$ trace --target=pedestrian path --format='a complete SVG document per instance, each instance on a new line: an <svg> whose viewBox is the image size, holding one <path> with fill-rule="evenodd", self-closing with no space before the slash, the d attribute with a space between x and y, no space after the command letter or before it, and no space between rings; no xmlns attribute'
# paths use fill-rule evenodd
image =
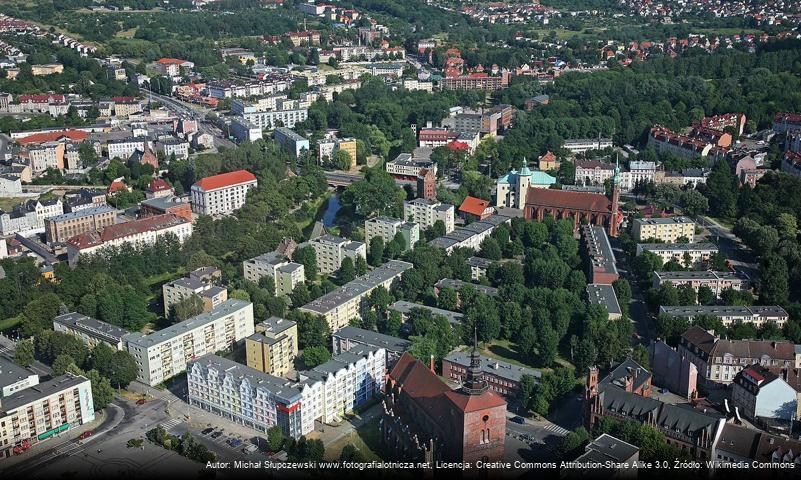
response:
<svg viewBox="0 0 801 480"><path fill-rule="evenodd" d="M549 431L559 436L566 436L569 432L570 431L566 429L554 424L549 424L544 427L544 429Z"/></svg>
<svg viewBox="0 0 801 480"><path fill-rule="evenodd" d="M182 421L181 419L174 418L166 422L164 422L160 424L164 429L168 431L183 422Z"/></svg>

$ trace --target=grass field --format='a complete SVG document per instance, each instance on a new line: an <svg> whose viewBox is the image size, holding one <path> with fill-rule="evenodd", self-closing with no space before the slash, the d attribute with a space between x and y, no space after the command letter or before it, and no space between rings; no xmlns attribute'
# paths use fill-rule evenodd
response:
<svg viewBox="0 0 801 480"><path fill-rule="evenodd" d="M15 197L4 197L0 199L0 209L5 211L9 211L15 206L27 200L27 198Z"/></svg>
<svg viewBox="0 0 801 480"><path fill-rule="evenodd" d="M351 444L359 450L365 457L366 461L380 461L382 458L379 453L381 449L380 444L379 418L377 417L344 437L326 446L325 459L330 460L338 460L342 450L346 445Z"/></svg>
<svg viewBox="0 0 801 480"><path fill-rule="evenodd" d="M0 320L0 331L4 331L15 327L21 323L21 316L16 316L18 317L13 317L2 320Z"/></svg>
<svg viewBox="0 0 801 480"><path fill-rule="evenodd" d="M516 345L512 342L505 340L496 340L484 344L483 348L479 349L481 355L489 358L493 358L507 362L511 364L543 371L550 371L550 368L543 368L532 364L528 362L518 353ZM556 362L559 366L570 368L574 368L571 362L557 355Z"/></svg>

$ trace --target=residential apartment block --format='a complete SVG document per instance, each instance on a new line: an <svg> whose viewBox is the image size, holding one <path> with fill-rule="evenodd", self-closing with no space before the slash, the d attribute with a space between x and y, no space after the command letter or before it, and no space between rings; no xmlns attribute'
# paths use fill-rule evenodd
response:
<svg viewBox="0 0 801 480"><path fill-rule="evenodd" d="M364 242L353 241L337 236L326 234L309 241L307 244L312 246L315 251L318 270L322 274L329 274L339 270L343 260L348 257L355 263L358 256L366 259L366 246Z"/></svg>
<svg viewBox="0 0 801 480"><path fill-rule="evenodd" d="M298 352L298 335L296 322L273 316L255 326L256 332L245 339L246 353L246 362L248 366L262 372L279 376L285 376L287 372L293 369L293 364Z"/></svg>
<svg viewBox="0 0 801 480"><path fill-rule="evenodd" d="M483 220L477 221L456 229L444 236L436 238L428 242L428 244L436 247L443 248L449 255L456 247L465 248L469 248L478 251L483 240L489 236L496 228L502 224L510 224L512 218L504 215L496 214Z"/></svg>
<svg viewBox="0 0 801 480"><path fill-rule="evenodd" d="M219 306L228 299L228 293L226 288L215 285L212 281L220 276L219 270L213 269L218 273L206 276L190 275L175 280L162 285L164 316L169 317L172 307L180 302L189 298L195 294L203 301L203 312L208 312Z"/></svg>
<svg viewBox="0 0 801 480"><path fill-rule="evenodd" d="M411 249L419 241L420 235L420 228L418 224L388 217L375 217L365 221L365 243L369 246L373 238L378 237L382 238L385 245L392 241L399 232L404 240L404 251Z"/></svg>
<svg viewBox="0 0 801 480"><path fill-rule="evenodd" d="M132 333L126 337L128 351L133 355L139 367L137 379L150 386L155 386L186 370L187 362L203 355L227 349L237 342L255 333L252 303L236 299L229 299L213 310L188 319L161 330L146 335L138 332Z"/></svg>
<svg viewBox="0 0 801 480"><path fill-rule="evenodd" d="M687 217L679 216L680 217L656 218L643 218L635 219L633 223L632 232L636 241L641 242L650 239L657 239L664 243L676 243L679 238L686 238L688 242L693 243L695 234L695 223Z"/></svg>
<svg viewBox="0 0 801 480"><path fill-rule="evenodd" d="M131 332L120 327L84 315L76 312L59 315L53 319L53 330L57 332L67 333L80 339L91 349L101 343L105 344L116 350L123 350L125 347L125 336Z"/></svg>
<svg viewBox="0 0 801 480"><path fill-rule="evenodd" d="M305 407L300 391L292 381L274 376L210 353L190 362L187 366L188 403L234 422L265 433L274 426L278 426L286 437L297 438L313 430L313 420L309 430L303 430L301 416Z"/></svg>
<svg viewBox="0 0 801 480"><path fill-rule="evenodd" d="M421 230L426 230L434 226L437 220L442 221L446 234L454 231L455 207L452 205L442 203L434 200L423 198L418 198L408 201L404 201L404 211L403 218L410 222L419 223Z"/></svg>
<svg viewBox="0 0 801 480"><path fill-rule="evenodd" d="M116 223L117 210L107 205L83 209L77 211L51 217L45 219L45 227L46 239L48 243L63 242L77 235L92 231L101 230L106 227Z"/></svg>
<svg viewBox="0 0 801 480"><path fill-rule="evenodd" d="M726 289L740 290L743 291L750 289L750 282L748 276L740 272L735 272L723 271L719 272L709 271L663 271L661 272L653 272L653 287L658 288L663 282L669 282L676 286L685 285L689 285L697 292L701 286L708 286L718 298L722 291Z"/></svg>
<svg viewBox="0 0 801 480"><path fill-rule="evenodd" d="M48 439L61 432L93 421L95 417L91 385L87 378L68 373L42 383L20 390L2 399L0 410L0 458L11 457L16 446L35 444Z"/></svg>
<svg viewBox="0 0 801 480"><path fill-rule="evenodd" d="M718 318L726 327L739 323L752 323L758 328L767 322L774 322L780 329L789 318L789 314L780 306L720 306L694 305L692 306L660 306L660 313L676 317L686 318L692 322L695 317L703 315Z"/></svg>
<svg viewBox="0 0 801 480"><path fill-rule="evenodd" d="M619 274L616 265L616 259L604 227L596 225L583 225L581 228L581 244L583 248L584 260L586 267L587 277L590 283L601 284L611 284L619 278Z"/></svg>
<svg viewBox="0 0 801 480"><path fill-rule="evenodd" d="M508 399L517 399L521 378L527 375L535 379L541 378L541 372L532 369L511 364L497 359L480 356L480 376L487 384L490 390ZM471 363L470 353L465 351L454 351L442 359L442 376L449 380L464 383L468 375Z"/></svg>
<svg viewBox="0 0 801 480"><path fill-rule="evenodd" d="M84 233L71 238L67 242L68 258L70 265L75 265L81 255L91 255L102 249L113 246L120 246L126 243L137 245L152 245L160 238L168 234L174 235L181 244L192 235L192 223L186 219L172 214L165 214L108 226L102 230Z"/></svg>
<svg viewBox="0 0 801 480"><path fill-rule="evenodd" d="M35 373L9 360L4 357L0 357L0 403L5 398L13 394L18 391L37 385L39 382L39 376Z"/></svg>
<svg viewBox="0 0 801 480"><path fill-rule="evenodd" d="M19 232L24 232L43 229L47 218L63 214L63 205L60 199L52 199L44 201L34 200L29 200L12 208L11 212L7 213L0 210L0 235L10 235Z"/></svg>
<svg viewBox="0 0 801 480"><path fill-rule="evenodd" d="M257 178L251 173L244 170L235 171L207 177L195 183L191 188L191 203L193 212L208 215L226 215L242 207L246 201L248 191L257 187Z"/></svg>
<svg viewBox="0 0 801 480"><path fill-rule="evenodd" d="M386 365L388 369L392 368L403 353L411 348L412 342L407 340L352 326L345 326L332 334L333 351L334 355L338 355L355 347L362 346L381 348L386 352Z"/></svg>
<svg viewBox="0 0 801 480"><path fill-rule="evenodd" d="M754 364L745 368L736 375L732 384L732 393L731 397L732 405L747 419L758 424L765 422L778 421L788 422L794 421L798 407L797 391L783 379L781 375L775 373L769 368Z"/></svg>
<svg viewBox="0 0 801 480"><path fill-rule="evenodd" d="M586 138L584 139L568 139L564 141L563 147L574 154L584 153L590 150L601 150L612 147L613 143L611 138L598 138L596 139Z"/></svg>
<svg viewBox="0 0 801 480"><path fill-rule="evenodd" d="M614 288L611 284L607 284L589 283L586 288L587 298L589 305L600 305L604 307L608 313L608 320L616 320L621 318L623 313Z"/></svg>
<svg viewBox="0 0 801 480"><path fill-rule="evenodd" d="M287 127L277 127L274 132L274 140L297 159L304 151L309 153L310 147L309 140Z"/></svg>
<svg viewBox="0 0 801 480"><path fill-rule="evenodd" d="M701 378L708 386L727 385L733 382L736 375L742 370L751 365L756 364L766 367L772 367L793 368L798 366L799 356L796 352L796 347L792 342L767 340L734 340L722 339L697 326L691 326L681 337L678 347L678 351L681 356L686 357L698 368L698 373Z"/></svg>
<svg viewBox="0 0 801 480"><path fill-rule="evenodd" d="M145 152L148 148L148 139L144 137L131 137L131 138L116 140L111 140L107 142L108 158L111 159L118 158L125 161L133 155L136 151Z"/></svg>
<svg viewBox="0 0 801 480"><path fill-rule="evenodd" d="M274 282L274 295L289 295L297 285L305 281L305 270L303 265L292 262L285 256L278 252L274 251L263 254L243 262L244 278L258 284L261 278L266 277L272 278Z"/></svg>
<svg viewBox="0 0 801 480"><path fill-rule="evenodd" d="M351 167L356 166L357 154L357 143L355 138L338 138L329 136L323 139L322 139L317 142L317 158L319 163L321 163L325 157L332 159L335 153L341 150L346 152L349 154L351 161Z"/></svg>
<svg viewBox="0 0 801 480"><path fill-rule="evenodd" d="M362 302L375 288L381 286L389 291L396 280L407 270L413 267L412 263L396 260L390 260L382 265L344 285L338 289L328 293L317 299L299 308L299 310L326 317L332 333L349 324L350 320L354 318L360 318Z"/></svg>
<svg viewBox="0 0 801 480"><path fill-rule="evenodd" d="M661 258L663 263L674 261L685 267L698 267L709 261L713 254L718 253L718 249L716 245L710 242L703 242L701 243L670 243L648 244L637 244L636 255L638 256L647 251L653 253ZM689 264L686 263L689 259Z"/></svg>

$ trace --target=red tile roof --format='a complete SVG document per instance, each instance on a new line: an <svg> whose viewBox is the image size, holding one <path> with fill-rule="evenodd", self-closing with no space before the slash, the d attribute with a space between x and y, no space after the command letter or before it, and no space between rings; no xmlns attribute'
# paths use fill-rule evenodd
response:
<svg viewBox="0 0 801 480"><path fill-rule="evenodd" d="M148 191L152 192L156 192L168 190L171 190L172 187L163 179L157 178L151 181L148 187Z"/></svg>
<svg viewBox="0 0 801 480"><path fill-rule="evenodd" d="M539 160L549 162L556 161L556 156L550 151L548 151L540 157Z"/></svg>
<svg viewBox="0 0 801 480"><path fill-rule="evenodd" d="M180 65L186 62L186 60L179 59L175 58L162 58L158 60L157 59L157 63L164 65L171 64L175 64Z"/></svg>
<svg viewBox="0 0 801 480"><path fill-rule="evenodd" d="M255 175L245 170L237 170L239 171L229 172L204 178L194 184L206 192L213 190L224 188L240 184L257 181Z"/></svg>
<svg viewBox="0 0 801 480"><path fill-rule="evenodd" d="M469 150L469 145L466 143L455 140L450 142L445 146L452 150L456 151L457 150L465 150L465 151Z"/></svg>
<svg viewBox="0 0 801 480"><path fill-rule="evenodd" d="M59 140L65 138L77 142L83 141L89 137L89 133L78 130L64 130L66 131L47 132L34 134L18 139L17 142L22 145L34 143L42 143Z"/></svg>
<svg viewBox="0 0 801 480"><path fill-rule="evenodd" d="M526 205L530 205L573 209L607 213L611 213L611 202L605 195L593 193L568 191L551 189L529 188L526 197Z"/></svg>
<svg viewBox="0 0 801 480"><path fill-rule="evenodd" d="M433 397L446 393L452 390L443 382L426 366L407 352L404 352L389 373L390 378L402 385L404 391L414 398Z"/></svg>
<svg viewBox="0 0 801 480"><path fill-rule="evenodd" d="M62 103L66 100L63 94L32 94L30 95L19 95L18 100L19 103L47 103L51 102Z"/></svg>
<svg viewBox="0 0 801 480"><path fill-rule="evenodd" d="M478 216L482 216L489 205L489 201L481 199L475 197L467 196L459 208L459 211L467 213Z"/></svg>
<svg viewBox="0 0 801 480"><path fill-rule="evenodd" d="M459 391L451 391L444 394L456 407L465 412L471 412L506 405L506 401L502 398L493 392L489 390L479 395L471 395L463 393Z"/></svg>
<svg viewBox="0 0 801 480"><path fill-rule="evenodd" d="M123 182L119 180L114 180L110 185L107 190L107 194L112 194L121 191L127 191L128 189L127 185Z"/></svg>
<svg viewBox="0 0 801 480"><path fill-rule="evenodd" d="M185 223L190 220L171 213L161 215L157 215L128 222L111 225L106 227L101 232L95 231L78 235L69 239L67 243L80 250L96 246L111 241L120 239L149 231L157 231Z"/></svg>

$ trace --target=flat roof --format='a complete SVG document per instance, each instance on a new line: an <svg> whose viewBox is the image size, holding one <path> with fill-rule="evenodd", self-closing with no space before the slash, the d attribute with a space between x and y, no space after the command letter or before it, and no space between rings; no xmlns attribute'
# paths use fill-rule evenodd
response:
<svg viewBox="0 0 801 480"><path fill-rule="evenodd" d="M658 225L677 224L696 223L688 217L682 216L678 216L676 217L665 217L641 218L635 219L635 222L645 225Z"/></svg>
<svg viewBox="0 0 801 480"><path fill-rule="evenodd" d="M406 301L399 300L389 306L389 310L395 311L404 315L408 315L412 309L417 308L428 310L434 315L439 315L445 317L451 324L460 324L465 316L461 313L414 303Z"/></svg>
<svg viewBox="0 0 801 480"><path fill-rule="evenodd" d="M483 220L471 223L465 226L458 228L443 236L434 239L428 242L429 245L446 249L466 241L474 236L495 228L502 224L510 221L511 217L499 214L495 214Z"/></svg>
<svg viewBox="0 0 801 480"><path fill-rule="evenodd" d="M63 391L74 388L83 383L89 382L88 378L81 376L76 376L68 372L67 374L60 376L34 386L20 390L2 399L0 406L3 412L8 412L32 403Z"/></svg>
<svg viewBox="0 0 801 480"><path fill-rule="evenodd" d="M530 368L516 365L497 359L484 356L481 356L481 371L485 373L516 382L519 382L524 375L529 375L535 378L541 378L541 372ZM471 362L470 353L465 351L455 351L447 355L444 359L448 361L465 367L469 367Z"/></svg>
<svg viewBox="0 0 801 480"><path fill-rule="evenodd" d="M19 365L4 357L0 356L0 388L3 388L7 386L12 385L33 375L35 375L35 373Z"/></svg>
<svg viewBox="0 0 801 480"><path fill-rule="evenodd" d="M107 213L116 212L116 209L108 205L102 205L95 207L87 208L47 218L46 220L52 222L57 222L80 218Z"/></svg>
<svg viewBox="0 0 801 480"><path fill-rule="evenodd" d="M352 326L347 326L333 333L333 336L365 344L371 346L383 348L388 351L400 353L408 350L411 346L413 342L396 337L369 330L364 329Z"/></svg>
<svg viewBox="0 0 801 480"><path fill-rule="evenodd" d="M309 141L307 139L291 129L286 127L278 127L275 129L275 133L279 133L284 136L296 142L301 141Z"/></svg>
<svg viewBox="0 0 801 480"><path fill-rule="evenodd" d="M99 338L110 341L112 343L119 343L125 335L129 334L130 332L122 328L84 315L76 312L60 315L54 318L54 323L59 323L74 329L85 333L93 337Z"/></svg>
<svg viewBox="0 0 801 480"><path fill-rule="evenodd" d="M272 316L267 319L261 322L256 325L258 331L259 327L267 332L269 332L276 335L285 331L295 326L297 322L276 316Z"/></svg>
<svg viewBox="0 0 801 480"><path fill-rule="evenodd" d="M660 306L660 313L681 317L702 315L717 316L778 316L789 317L788 313L780 306L776 305L770 306L720 306L714 305L710 306L704 305L695 305L691 306Z"/></svg>
<svg viewBox="0 0 801 480"><path fill-rule="evenodd" d="M586 452L577 458L575 462L586 462L590 461L601 462L613 461L618 462L625 462L640 451L639 447L628 443L605 433L586 445Z"/></svg>
<svg viewBox="0 0 801 480"><path fill-rule="evenodd" d="M139 332L135 332L127 335L124 339L128 342L144 348L148 348L172 339L218 320L243 309L252 303L237 299L228 299L212 310L201 314L170 326L164 329L145 335Z"/></svg>
<svg viewBox="0 0 801 480"><path fill-rule="evenodd" d="M696 243L646 243L638 244L638 248L644 251L694 251L696 250L718 252L718 248L714 243L708 242L698 242Z"/></svg>
<svg viewBox="0 0 801 480"><path fill-rule="evenodd" d="M737 279L742 280L748 280L748 276L741 272L717 271L658 271L653 273L662 281L677 280L733 280Z"/></svg>
<svg viewBox="0 0 801 480"><path fill-rule="evenodd" d="M260 388L266 390L287 403L293 403L300 400L301 396L301 392L292 381L268 374L214 354L207 354L187 363L187 371L190 371L193 365L199 364L207 369L215 370L233 378L240 384L246 380L252 388Z"/></svg>
<svg viewBox="0 0 801 480"><path fill-rule="evenodd" d="M601 269L606 272L617 274L616 259L607 235L605 230L602 226L585 225L582 229L582 234L587 251L594 270Z"/></svg>
<svg viewBox="0 0 801 480"><path fill-rule="evenodd" d="M476 256L472 256L467 259L467 264L473 267L487 269L493 262L492 260L485 258Z"/></svg>
<svg viewBox="0 0 801 480"><path fill-rule="evenodd" d="M349 282L338 289L331 292L301 307L299 309L324 315L341 305L364 294L379 285L401 274L414 266L410 263L397 260L389 260L389 261L367 273Z"/></svg>
<svg viewBox="0 0 801 480"><path fill-rule="evenodd" d="M615 293L613 286L608 284L588 284L586 290L588 297L589 304L594 304L603 305L607 310L609 314L622 315L622 311Z"/></svg>
<svg viewBox="0 0 801 480"><path fill-rule="evenodd" d="M435 288L452 288L458 292L463 286L471 286L478 292L491 296L495 296L499 293L497 288L471 283L456 279L444 278L435 283Z"/></svg>

